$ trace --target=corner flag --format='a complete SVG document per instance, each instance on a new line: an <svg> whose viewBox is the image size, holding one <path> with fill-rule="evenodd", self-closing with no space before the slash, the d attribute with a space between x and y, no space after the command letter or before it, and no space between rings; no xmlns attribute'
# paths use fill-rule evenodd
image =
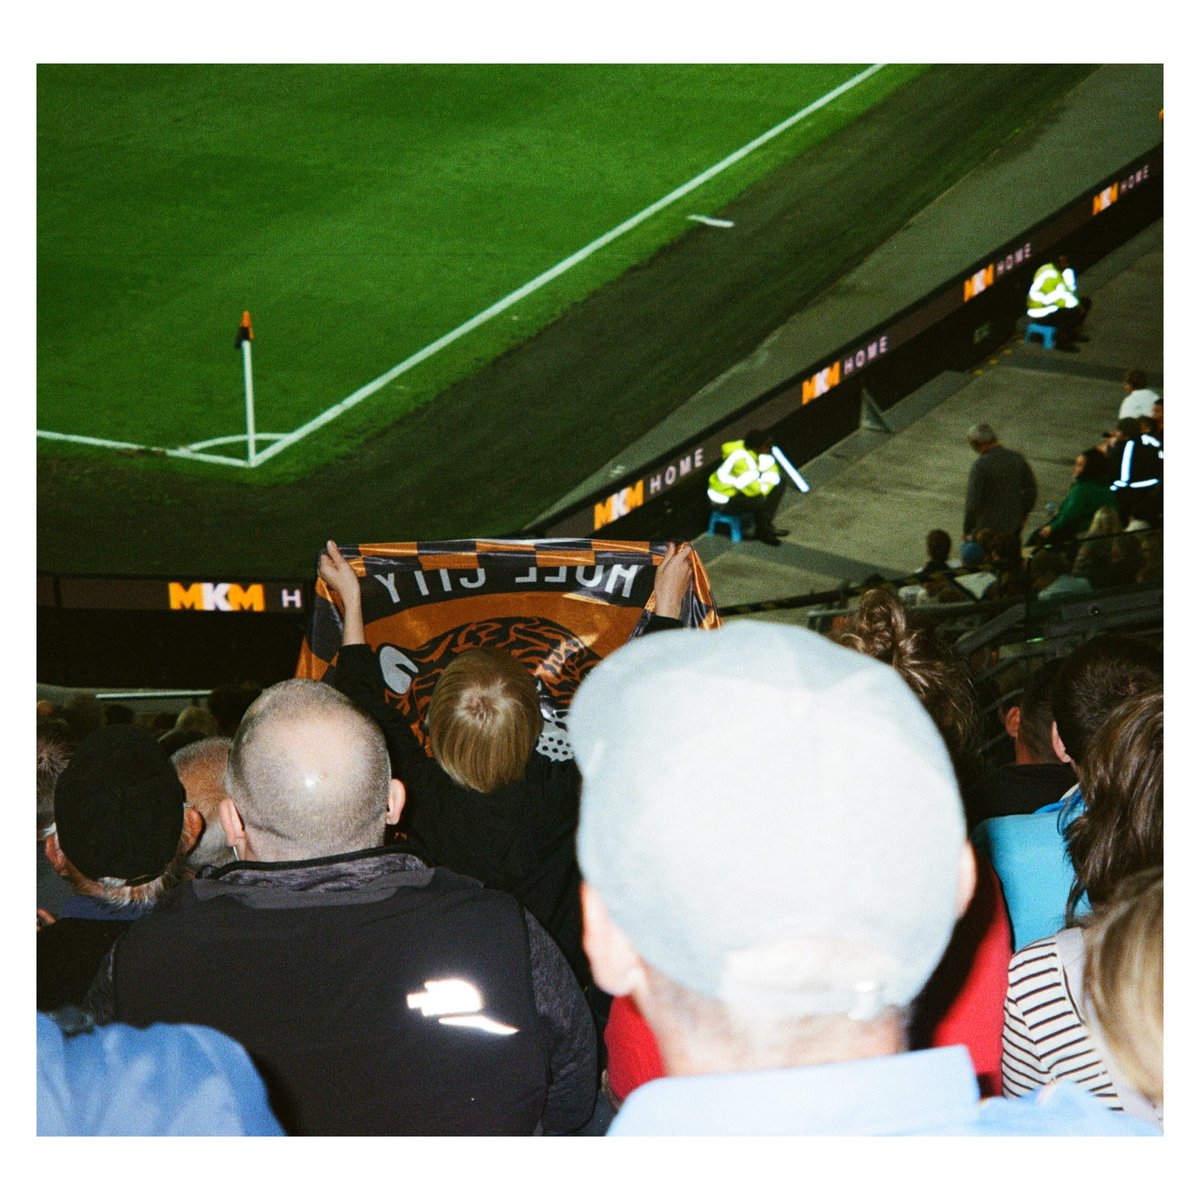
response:
<svg viewBox="0 0 1200 1200"><path fill-rule="evenodd" d="M241 347L245 342L253 340L253 335L250 312L248 310L243 312L242 318L238 330L235 341L235 349Z"/></svg>

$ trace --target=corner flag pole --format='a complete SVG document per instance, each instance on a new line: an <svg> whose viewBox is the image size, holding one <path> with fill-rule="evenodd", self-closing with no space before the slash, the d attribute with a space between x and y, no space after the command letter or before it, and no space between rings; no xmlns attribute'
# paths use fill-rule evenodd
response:
<svg viewBox="0 0 1200 1200"><path fill-rule="evenodd" d="M250 312L246 309L242 316L235 342L235 348L241 347L243 355L244 381L245 385L248 462L251 467L256 466L256 448L251 353L253 335Z"/></svg>

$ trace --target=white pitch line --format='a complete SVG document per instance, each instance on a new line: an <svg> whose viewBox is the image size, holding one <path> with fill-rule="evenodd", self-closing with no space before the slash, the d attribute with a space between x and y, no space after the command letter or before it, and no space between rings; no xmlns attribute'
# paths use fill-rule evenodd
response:
<svg viewBox="0 0 1200 1200"><path fill-rule="evenodd" d="M881 70L887 64L877 63L848 80L732 153L714 165L457 327L407 358L383 374L366 384L257 455L256 462L260 464L327 424L414 367L567 271L597 251L708 181L767 142L819 110Z"/></svg>
<svg viewBox="0 0 1200 1200"><path fill-rule="evenodd" d="M49 431L36 430L37 437L111 449L144 452L171 457L177 457L239 467L249 466L246 461L225 456L205 454L181 448L171 449L80 435L65 434ZM240 435L240 439L244 440L245 435Z"/></svg>
<svg viewBox="0 0 1200 1200"><path fill-rule="evenodd" d="M400 376L569 270L605 246L716 176L772 139L827 105L881 70L886 64L876 63L835 88L693 178L417 352L290 433L278 436L272 445L256 455L255 466L263 463L344 413ZM246 461L182 449L168 449L77 435L64 434L38 430L37 437L116 449L136 450L245 468L250 465ZM195 445L209 445L231 439L211 439Z"/></svg>
<svg viewBox="0 0 1200 1200"><path fill-rule="evenodd" d="M199 442L192 443L182 449L193 453L197 451L205 450L214 446L223 444L242 443L247 442L247 433L238 434L209 439ZM256 432L255 436L256 440L266 440L275 439L285 436L284 434Z"/></svg>

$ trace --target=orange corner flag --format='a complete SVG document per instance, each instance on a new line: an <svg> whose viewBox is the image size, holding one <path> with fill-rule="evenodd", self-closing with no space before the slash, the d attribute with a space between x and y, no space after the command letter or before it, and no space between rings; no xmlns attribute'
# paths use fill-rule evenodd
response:
<svg viewBox="0 0 1200 1200"><path fill-rule="evenodd" d="M253 341L253 333L250 312L247 310L243 312L241 321L235 341L235 348L240 348L244 342Z"/></svg>

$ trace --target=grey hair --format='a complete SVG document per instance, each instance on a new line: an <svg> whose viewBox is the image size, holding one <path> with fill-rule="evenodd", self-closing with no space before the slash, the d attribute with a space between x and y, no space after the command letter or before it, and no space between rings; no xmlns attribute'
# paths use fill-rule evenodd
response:
<svg viewBox="0 0 1200 1200"><path fill-rule="evenodd" d="M58 778L67 764L71 754L71 730L63 719L53 717L39 721L37 732L37 836L40 841L55 830L55 789Z"/></svg>
<svg viewBox="0 0 1200 1200"><path fill-rule="evenodd" d="M907 1043L911 1008L883 1008L864 1021L848 1020L848 1014L789 1015L698 994L644 961L645 990L640 999L645 1017L662 1044L683 1050L690 1061L723 1070L757 1070L832 1061L829 1055L853 1057L853 1050L845 1044L878 1022L894 1023L902 1040Z"/></svg>
<svg viewBox="0 0 1200 1200"><path fill-rule="evenodd" d="M213 764L221 762L223 771L229 755L232 738L215 735L188 744L175 751L171 756L171 760L177 771Z"/></svg>
<svg viewBox="0 0 1200 1200"><path fill-rule="evenodd" d="M224 781L232 741L229 737L213 736L186 745L175 751L171 758L187 794L186 806L202 814L204 829L188 856L188 865L194 869L206 866L220 867L232 861L234 856L219 821L218 809L225 792Z"/></svg>
<svg viewBox="0 0 1200 1200"><path fill-rule="evenodd" d="M992 427L987 422L980 422L973 425L968 432L968 440L972 443L982 445L999 441L998 436Z"/></svg>
<svg viewBox="0 0 1200 1200"><path fill-rule="evenodd" d="M177 716L174 729L180 731L187 731L196 730L208 736L215 735L217 730L217 724L216 720L208 709L194 705L182 709Z"/></svg>

